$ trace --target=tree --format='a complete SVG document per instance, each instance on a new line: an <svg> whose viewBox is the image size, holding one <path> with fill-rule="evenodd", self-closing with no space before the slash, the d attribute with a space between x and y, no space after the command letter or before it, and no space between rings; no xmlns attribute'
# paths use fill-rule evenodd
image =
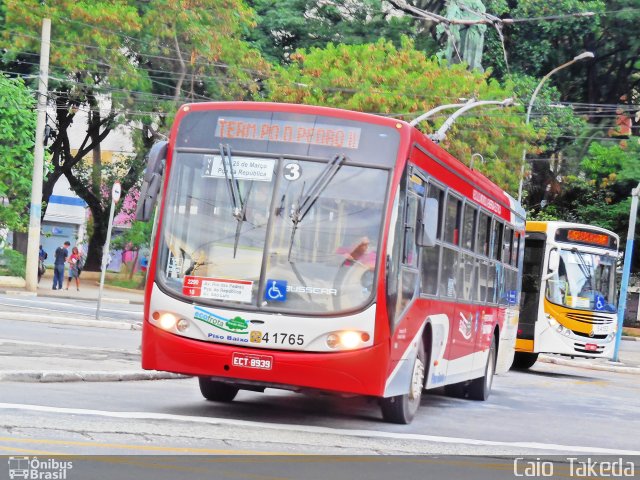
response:
<svg viewBox="0 0 640 480"><path fill-rule="evenodd" d="M11 79L4 75L0 75L0 229L7 229L21 232L26 230L28 223L28 217L23 214L29 207L30 203L34 140L36 119L35 100L31 92L18 77Z"/></svg>
<svg viewBox="0 0 640 480"><path fill-rule="evenodd" d="M55 105L56 140L50 145L51 167L43 183L44 214L55 183L64 174L72 188L87 203L95 222L89 243L86 270L99 270L107 228L111 183L102 188L108 180L103 173L100 145L116 126L124 123L137 125L139 133L135 137L136 155L125 157L119 166L123 198L138 182L144 163L145 153L167 124L180 102L205 99L244 98L256 91L259 77L254 69L245 67L264 66L258 53L247 48L240 39L240 31L251 26L250 12L240 0L165 0L154 2L127 0L101 0L87 3L64 0L43 6L36 0L1 0L4 22L0 26L0 47L5 47L4 63L16 67L25 63L36 66L31 60L39 49L39 38L32 33L39 30L42 17L52 18L50 102ZM77 151L72 149L68 131L80 109L88 114L87 134ZM89 157L91 166L90 172L82 165Z"/></svg>
<svg viewBox="0 0 640 480"><path fill-rule="evenodd" d="M447 65L426 55L415 48L413 42L405 38L398 49L390 42L381 40L374 44L358 45L328 45L325 49L314 48L296 51L291 57L292 65L278 69L276 76L264 83L270 100L338 107L360 111L384 114L410 119L438 105L457 102L460 97L502 100L513 95L513 83L500 84L489 79L488 74L467 71L464 65ZM521 107L502 109L488 107L472 110L453 125L443 146L467 164L473 153L481 153L486 161L483 165L476 163L475 168L487 174L495 183L512 192L518 191L519 170L515 164L521 156L523 142L533 139L532 130L525 126ZM440 116L430 130L437 127L448 115ZM421 127L430 129L424 122Z"/></svg>
<svg viewBox="0 0 640 480"><path fill-rule="evenodd" d="M314 0L248 0L247 2L258 14L257 26L249 32L248 38L263 54L266 58L279 63L288 63L290 55L298 49L315 47L323 48L329 43L353 44L372 43L381 38L391 41L396 45L400 45L402 35L411 35L414 30L411 25L413 19L409 17L399 17L383 0L364 0L330 1L318 2Z"/></svg>

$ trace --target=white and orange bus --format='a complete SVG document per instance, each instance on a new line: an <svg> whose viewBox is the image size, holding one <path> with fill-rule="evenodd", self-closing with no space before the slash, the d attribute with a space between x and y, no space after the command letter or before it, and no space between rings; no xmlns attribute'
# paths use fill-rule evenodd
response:
<svg viewBox="0 0 640 480"><path fill-rule="evenodd" d="M161 191L155 241L146 290L142 353L142 367L197 376L205 399L230 402L240 389L259 390L270 387L379 397L384 419L402 424L412 421L424 389L446 386L449 392L480 400L488 398L494 373L508 370L513 359L519 303L519 272L524 244L524 211L515 200L478 172L468 168L407 123L378 116L323 107L266 103L233 102L190 104L180 108L168 140L152 148L138 211L139 218L149 218Z"/></svg>
<svg viewBox="0 0 640 480"><path fill-rule="evenodd" d="M616 261L618 257L619 238L614 232L595 226L559 221L527 221L522 286L522 300L515 355L514 368L527 369L534 365L540 353L560 354L575 357L596 357L613 358L617 327L616 284Z"/></svg>

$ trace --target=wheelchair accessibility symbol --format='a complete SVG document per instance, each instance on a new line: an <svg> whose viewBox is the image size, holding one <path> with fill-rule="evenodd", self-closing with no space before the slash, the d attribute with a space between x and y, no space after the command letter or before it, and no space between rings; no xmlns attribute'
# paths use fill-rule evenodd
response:
<svg viewBox="0 0 640 480"><path fill-rule="evenodd" d="M599 295L595 295L595 308L597 311L601 311L605 310L606 304L603 296Z"/></svg>
<svg viewBox="0 0 640 480"><path fill-rule="evenodd" d="M265 299L269 301L286 301L287 287L287 281L283 280L276 280L268 279L265 290Z"/></svg>

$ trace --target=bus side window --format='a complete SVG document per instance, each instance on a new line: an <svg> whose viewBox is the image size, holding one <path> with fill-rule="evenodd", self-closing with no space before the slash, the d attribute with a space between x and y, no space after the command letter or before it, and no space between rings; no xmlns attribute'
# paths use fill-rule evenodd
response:
<svg viewBox="0 0 640 480"><path fill-rule="evenodd" d="M462 233L462 247L468 250L472 250L473 248L474 235L476 223L476 216L477 211L475 207L471 204L467 203L464 208L463 232Z"/></svg>
<svg viewBox="0 0 640 480"><path fill-rule="evenodd" d="M486 257L490 256L489 255L490 230L491 224L490 218L486 213L480 212L477 233L477 238L475 250L477 254L478 253Z"/></svg>
<svg viewBox="0 0 640 480"><path fill-rule="evenodd" d="M513 238L513 230L511 227L505 226L502 244L503 246L503 251L501 259L506 264L510 264L511 260L511 253Z"/></svg>
<svg viewBox="0 0 640 480"><path fill-rule="evenodd" d="M440 296L447 298L456 298L462 286L461 279L461 268L459 268L459 253L455 250L445 247L443 247L441 270L440 287L438 292Z"/></svg>
<svg viewBox="0 0 640 480"><path fill-rule="evenodd" d="M491 259L496 260L500 260L501 247L503 231L504 225L498 220L494 218L493 223L491 241Z"/></svg>
<svg viewBox="0 0 640 480"><path fill-rule="evenodd" d="M444 237L444 241L451 243L451 244L458 245L460 240L460 231L461 209L462 204L461 200L449 193L447 197L445 216Z"/></svg>

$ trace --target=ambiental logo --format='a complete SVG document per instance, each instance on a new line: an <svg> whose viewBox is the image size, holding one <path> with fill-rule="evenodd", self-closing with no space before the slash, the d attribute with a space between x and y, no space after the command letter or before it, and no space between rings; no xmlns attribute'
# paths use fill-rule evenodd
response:
<svg viewBox="0 0 640 480"><path fill-rule="evenodd" d="M31 480L67 480L67 471L73 469L73 462L69 461L62 461L54 459L47 459L41 460L36 457L31 458L26 456L12 456L8 458L9 477L11 480L19 478Z"/></svg>

